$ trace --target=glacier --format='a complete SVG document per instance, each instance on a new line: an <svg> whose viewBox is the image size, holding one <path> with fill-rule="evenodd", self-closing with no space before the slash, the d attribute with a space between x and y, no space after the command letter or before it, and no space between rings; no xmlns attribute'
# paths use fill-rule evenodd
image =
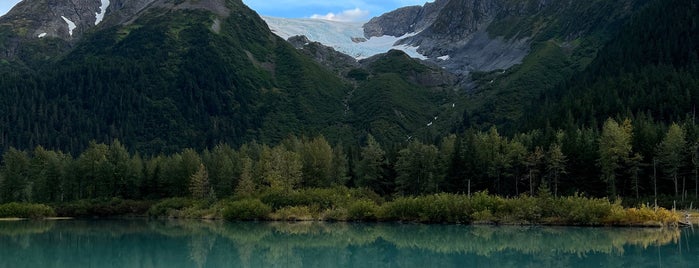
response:
<svg viewBox="0 0 699 268"><path fill-rule="evenodd" d="M345 22L316 19L298 19L282 18L263 16L263 20L267 23L271 31L285 40L290 37L298 35L304 35L310 40L333 48L338 51L351 56L359 60L373 56L381 53L385 53L391 49L401 50L412 57L422 59L428 59L417 51L418 47L403 45L396 45L397 41L418 34L413 33L398 37L391 36L373 37L368 40L364 38L363 23L359 22Z"/></svg>

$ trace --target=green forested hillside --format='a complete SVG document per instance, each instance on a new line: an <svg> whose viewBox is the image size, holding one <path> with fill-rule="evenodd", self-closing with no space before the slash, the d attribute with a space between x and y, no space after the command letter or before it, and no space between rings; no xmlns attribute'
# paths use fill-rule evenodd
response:
<svg viewBox="0 0 699 268"><path fill-rule="evenodd" d="M637 14L622 29L617 37L607 44L588 68L571 80L542 95L533 107L536 120L532 120L524 124L535 127L539 126L546 120L561 127L563 123L597 126L610 116L645 116L661 122L680 121L692 116L699 101L699 82L697 78L699 63L699 26L697 21L699 14L699 2L687 0L679 1L656 1L647 8Z"/></svg>
<svg viewBox="0 0 699 268"><path fill-rule="evenodd" d="M221 142L239 144L247 140L277 141L291 133L295 134L329 132L341 125L344 108L342 101L349 89L347 84L306 57L300 55L288 44L271 33L256 13L234 0L227 3L236 13L224 19L217 30L211 27L220 18L206 11L151 9L131 24L103 29L89 34L68 54L55 61L32 67L33 71L23 71L8 67L2 77L0 88L2 96L2 147L16 146L25 148L39 145L75 152L92 140L105 141L118 137L132 148L147 153L169 152L186 147L206 148ZM39 44L53 42L41 39Z"/></svg>
<svg viewBox="0 0 699 268"><path fill-rule="evenodd" d="M365 70L356 70L349 75L357 78L357 88L353 93L349 103L353 119L352 124L359 129L365 129L383 143L388 144L401 144L413 137L428 140L441 136L449 130L458 120L452 120L452 115L456 114L452 106L454 100L458 94L451 88L453 83L441 79L449 78L436 67L429 67L410 57L402 51L393 50L366 63Z"/></svg>
<svg viewBox="0 0 699 268"><path fill-rule="evenodd" d="M498 70L490 72L475 72L471 77L476 84L466 101L468 107L464 115L467 127L473 126L486 129L492 125L498 125L505 133L514 134L520 122L528 122L528 104L537 98L541 93L550 91L558 85L575 77L596 57L599 50L608 42L616 38L625 22L636 12L642 9L648 4L649 0L597 1L550 1L544 4L539 1L503 1L512 10L503 12L490 24L487 30L492 37L501 37L507 40L515 40L527 37L530 44L530 52L521 63L507 70Z"/></svg>

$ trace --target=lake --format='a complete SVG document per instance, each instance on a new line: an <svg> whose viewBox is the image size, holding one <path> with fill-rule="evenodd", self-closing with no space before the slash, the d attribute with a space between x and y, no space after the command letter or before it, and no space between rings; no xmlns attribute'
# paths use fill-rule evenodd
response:
<svg viewBox="0 0 699 268"><path fill-rule="evenodd" d="M699 267L699 229L589 228L563 227L511 227L448 225L322 223L314 222L288 223L275 222L237 223L168 220L69 220L65 221L32 221L0 222L0 267L264 267L532 267Z"/></svg>

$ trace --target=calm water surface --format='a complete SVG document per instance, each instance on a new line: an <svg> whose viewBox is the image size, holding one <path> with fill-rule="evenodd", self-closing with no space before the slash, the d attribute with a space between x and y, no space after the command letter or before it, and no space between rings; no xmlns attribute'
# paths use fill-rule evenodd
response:
<svg viewBox="0 0 699 268"><path fill-rule="evenodd" d="M188 221L109 220L88 221L76 220L72 221L40 221L0 222L0 267L269 267L542 267L699 267L699 228L690 229L582 228L506 227L443 225L312 223L235 223Z"/></svg>

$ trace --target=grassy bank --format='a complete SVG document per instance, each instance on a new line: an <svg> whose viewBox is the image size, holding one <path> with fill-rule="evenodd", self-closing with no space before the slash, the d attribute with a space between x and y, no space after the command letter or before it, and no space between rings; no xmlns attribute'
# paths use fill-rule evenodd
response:
<svg viewBox="0 0 699 268"><path fill-rule="evenodd" d="M117 199L97 200L86 200L50 206L43 205L11 203L0 206L0 218L43 218L57 215L71 217L110 217L139 216L164 218L217 219L236 221L257 220L286 221L364 221L475 224L609 226L676 226L681 218L680 214L664 208L654 208L643 205L638 207L624 207L620 201L612 202L605 198L591 198L578 195L563 197L554 197L546 192L536 197L524 196L505 198L481 192L470 195L449 194L445 193L432 195L397 197L390 200L385 200L369 190L342 188L329 189L307 189L292 191L267 191L243 197L239 196L220 200L200 200L189 198L172 198L155 201L134 201Z"/></svg>
<svg viewBox="0 0 699 268"><path fill-rule="evenodd" d="M49 217L52 217L56 215L54 209L49 206L42 204L20 203L12 202L14 203L0 204L0 218L5 219L41 219Z"/></svg>
<svg viewBox="0 0 699 268"><path fill-rule="evenodd" d="M645 206L626 208L619 202L612 202L605 198L590 198L581 196L555 197L545 194L537 197L523 196L512 198L506 198L495 196L482 192L472 195L440 194L412 197L400 197L386 201L365 191L345 189L340 191L325 189L311 189L288 193L270 192L243 199L231 199L206 202L187 199L166 199L153 206L149 212L151 216L185 218L205 218L235 220L312 221L390 221L432 223L482 224L564 225L579 226L676 226L680 219L679 214L664 208L653 208Z"/></svg>

